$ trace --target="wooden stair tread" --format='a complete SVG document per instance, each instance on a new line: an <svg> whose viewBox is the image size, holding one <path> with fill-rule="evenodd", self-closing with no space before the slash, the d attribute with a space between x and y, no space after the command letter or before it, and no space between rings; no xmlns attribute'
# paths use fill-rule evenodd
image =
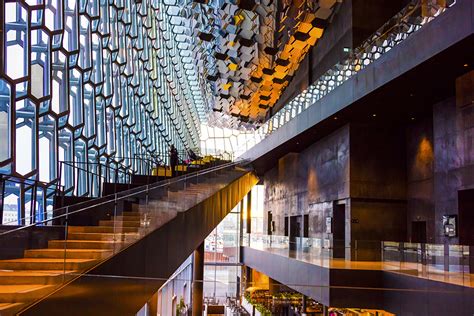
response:
<svg viewBox="0 0 474 316"><path fill-rule="evenodd" d="M96 252L100 253L105 252L110 252L113 250L105 249L73 249L67 248L69 249L50 248L45 248L43 249L31 249L26 251L31 252L65 252L63 251L70 252L84 252L82 253Z"/></svg>
<svg viewBox="0 0 474 316"><path fill-rule="evenodd" d="M34 291L41 290L54 287L54 285L34 284L30 284L26 285L0 285L0 295L2 294L23 293Z"/></svg>
<svg viewBox="0 0 474 316"><path fill-rule="evenodd" d="M56 276L61 275L64 273L68 274L72 273L76 273L78 271L72 270L65 270L67 271L61 270L0 270L0 277L15 277L36 276Z"/></svg>
<svg viewBox="0 0 474 316"><path fill-rule="evenodd" d="M69 232L79 233L80 232L88 232L95 231L93 232L108 231L112 230L115 228L112 226L70 226L68 229ZM127 230L130 232L138 232L139 227L120 227L121 230Z"/></svg>
<svg viewBox="0 0 474 316"><path fill-rule="evenodd" d="M117 243L117 241L98 240L87 240L77 239L79 240L73 239L69 239L65 242L70 243L106 243L108 244L113 243ZM53 240L51 241L58 242L63 242L66 240Z"/></svg>
<svg viewBox="0 0 474 316"><path fill-rule="evenodd" d="M114 233L112 232L108 233L92 232L71 232L68 234L73 235L91 235L110 236L115 236L113 235L120 236L136 236L140 234L137 232L118 232Z"/></svg>
<svg viewBox="0 0 474 316"><path fill-rule="evenodd" d="M5 312L10 309L18 308L24 304L22 303L0 303L0 312ZM6 313L5 315L7 315Z"/></svg>
<svg viewBox="0 0 474 316"><path fill-rule="evenodd" d="M20 259L15 259L1 260L0 263L10 263L23 262L30 263L28 262L42 263L63 262L65 261L71 263L80 263L96 261L95 259L73 259L69 258L65 259L57 258L18 258Z"/></svg>

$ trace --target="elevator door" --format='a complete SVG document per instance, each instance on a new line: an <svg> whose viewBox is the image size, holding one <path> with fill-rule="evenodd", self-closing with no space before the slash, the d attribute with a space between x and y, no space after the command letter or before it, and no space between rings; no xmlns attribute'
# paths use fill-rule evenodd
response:
<svg viewBox="0 0 474 316"><path fill-rule="evenodd" d="M474 246L474 234L472 231L472 227L474 227L474 189L470 189L468 190L462 190L458 191L458 224L459 243L462 245L467 245Z"/></svg>
<svg viewBox="0 0 474 316"><path fill-rule="evenodd" d="M298 237L301 237L301 226L302 216L290 216L290 232L289 230L290 238L289 237L290 245L290 249L296 250L299 239Z"/></svg>
<svg viewBox="0 0 474 316"><path fill-rule="evenodd" d="M334 204L333 207L332 231L333 235L333 258L345 258L345 243L346 245L345 236L345 204Z"/></svg>
<svg viewBox="0 0 474 316"><path fill-rule="evenodd" d="M273 225L272 221L273 223L272 212L270 211L268 211L267 216L267 235L272 235L273 229Z"/></svg>
<svg viewBox="0 0 474 316"><path fill-rule="evenodd" d="M426 227L426 221L413 221L412 224L412 234L411 234L413 243L426 243L427 238Z"/></svg>

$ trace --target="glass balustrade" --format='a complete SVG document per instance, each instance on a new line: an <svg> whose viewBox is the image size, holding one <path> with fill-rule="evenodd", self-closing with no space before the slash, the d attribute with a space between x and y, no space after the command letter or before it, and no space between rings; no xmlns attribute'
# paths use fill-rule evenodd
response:
<svg viewBox="0 0 474 316"><path fill-rule="evenodd" d="M3 226L0 230L0 278L5 281L11 294L1 297L0 303L12 304L12 313L23 309L81 275L86 271L98 265L176 217L178 213L186 211L211 196L242 175L245 170L235 170L243 161L227 163L152 184L143 186L65 207L54 209L46 216L41 217L39 213L35 213L36 221L31 221L29 212L25 217L13 220L15 225Z"/></svg>
<svg viewBox="0 0 474 316"><path fill-rule="evenodd" d="M438 244L365 240L355 240L349 245L344 245L343 241L316 238L296 237L256 234L243 234L241 245L275 254L289 257L328 268L335 268L379 270L405 274L427 279L465 286L474 286L474 257L472 253L474 246Z"/></svg>

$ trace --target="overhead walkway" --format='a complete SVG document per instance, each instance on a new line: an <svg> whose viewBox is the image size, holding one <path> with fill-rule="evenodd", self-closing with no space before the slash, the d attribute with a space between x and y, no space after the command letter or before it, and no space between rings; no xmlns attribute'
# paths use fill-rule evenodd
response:
<svg viewBox="0 0 474 316"><path fill-rule="evenodd" d="M397 315L471 315L474 308L474 275L472 270L472 258L466 246L366 241L355 241L356 249L325 246L321 239L296 237L292 242L287 236L277 236L253 234L244 236L242 263L265 274L277 281L330 307L347 308L370 308L388 311ZM450 305L454 301L459 303L455 306ZM447 247L448 251L442 251Z"/></svg>
<svg viewBox="0 0 474 316"><path fill-rule="evenodd" d="M94 204L81 208L77 206L73 211L64 211L56 218L40 223L7 231L0 234L0 244L4 247L16 239L42 238L39 242L26 241L19 246L24 248L22 255L9 259L0 260L0 315L66 315L133 315L205 238L225 216L248 192L257 181L251 170L238 163L228 163L214 168L122 192L100 199ZM86 216L90 222L90 212L95 212L103 206L108 218L100 219L89 225L78 225L70 224L83 222ZM53 233L40 235L35 231L41 228L45 231L55 229ZM57 227L51 224L59 222L65 225Z"/></svg>

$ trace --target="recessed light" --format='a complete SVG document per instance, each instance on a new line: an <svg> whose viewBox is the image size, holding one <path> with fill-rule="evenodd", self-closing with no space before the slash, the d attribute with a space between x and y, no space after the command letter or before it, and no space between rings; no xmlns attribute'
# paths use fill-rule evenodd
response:
<svg viewBox="0 0 474 316"><path fill-rule="evenodd" d="M338 117L334 117L334 120L338 120Z"/></svg>
<svg viewBox="0 0 474 316"><path fill-rule="evenodd" d="M462 66L467 67L470 65L468 64L467 63Z"/></svg>
<svg viewBox="0 0 474 316"><path fill-rule="evenodd" d="M413 117L411 117L412 122L414 120L416 119Z"/></svg>
<svg viewBox="0 0 474 316"><path fill-rule="evenodd" d="M376 116L375 112L373 115L372 113L372 117L376 117Z"/></svg>

